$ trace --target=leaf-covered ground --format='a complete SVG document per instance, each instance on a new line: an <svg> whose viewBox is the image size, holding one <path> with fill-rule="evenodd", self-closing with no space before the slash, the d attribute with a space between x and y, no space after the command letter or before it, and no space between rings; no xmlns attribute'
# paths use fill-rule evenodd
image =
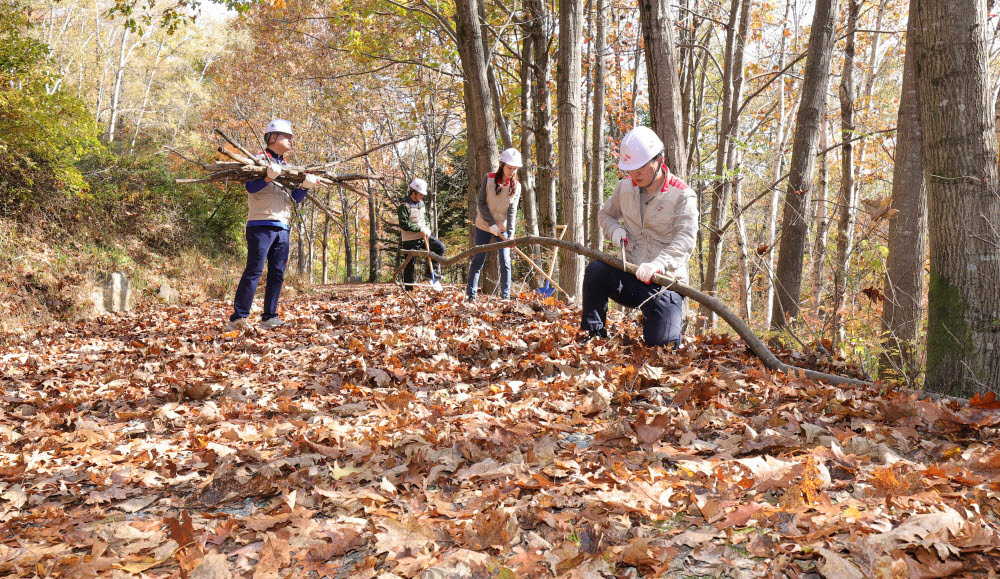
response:
<svg viewBox="0 0 1000 579"><path fill-rule="evenodd" d="M227 303L153 310L56 328L32 342L0 349L3 395L0 417L0 574L5 576L118 577L585 577L688 576L889 577L995 576L1000 557L1000 453L995 446L1000 416L991 403L954 408L893 392L841 388L765 371L740 342L719 336L689 341L678 353L642 347L636 320L615 314L612 340L579 344L576 308L529 299L463 304L460 292L417 292L418 311L395 286L337 286L318 296L286 299L281 306L289 325L266 333L222 333Z"/></svg>

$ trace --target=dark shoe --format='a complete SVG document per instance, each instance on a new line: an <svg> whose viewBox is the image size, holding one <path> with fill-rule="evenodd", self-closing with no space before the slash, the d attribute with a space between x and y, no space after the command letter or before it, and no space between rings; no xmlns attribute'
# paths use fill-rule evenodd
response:
<svg viewBox="0 0 1000 579"><path fill-rule="evenodd" d="M589 331L587 336L582 340L582 343L586 343L596 338L607 339L609 334L605 328L601 328L599 329L594 329Z"/></svg>

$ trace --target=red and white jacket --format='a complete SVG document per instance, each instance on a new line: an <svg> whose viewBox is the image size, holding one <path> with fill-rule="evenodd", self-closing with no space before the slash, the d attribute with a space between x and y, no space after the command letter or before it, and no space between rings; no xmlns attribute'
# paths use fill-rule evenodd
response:
<svg viewBox="0 0 1000 579"><path fill-rule="evenodd" d="M611 239L616 230L624 228L628 239L626 254L629 262L636 264L653 263L660 266L661 273L686 284L688 280L688 262L695 247L699 216L695 192L668 170L661 189L647 205L644 218L641 211L639 187L629 178L619 181L612 196L603 205L599 214L600 224L606 238Z"/></svg>

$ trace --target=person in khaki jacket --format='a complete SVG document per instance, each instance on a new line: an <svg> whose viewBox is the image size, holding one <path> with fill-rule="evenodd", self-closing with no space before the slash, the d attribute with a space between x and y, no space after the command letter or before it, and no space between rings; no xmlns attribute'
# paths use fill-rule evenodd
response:
<svg viewBox="0 0 1000 579"><path fill-rule="evenodd" d="M659 273L683 283L688 281L687 265L695 246L699 218L695 192L670 172L664 162L663 143L651 129L639 126L625 134L620 146L619 168L628 173L628 178L620 180L613 194L600 209L599 220L604 234L615 246L623 249L629 263L639 264L634 276L598 261L591 262L586 268L583 286L581 329L588 332L587 340L597 337L607 337L607 308L609 298L627 307L642 309L645 344L651 346L673 344L676 348L681 342L682 296L671 290L649 282L654 274Z"/></svg>
<svg viewBox="0 0 1000 579"><path fill-rule="evenodd" d="M517 169L522 166L521 155L517 149L512 148L502 151L499 166L496 172L487 174L484 178L478 194L478 214L475 222L474 243L477 246L513 238L517 208L521 191L521 186L517 178ZM470 302L475 301L480 274L487 255L485 252L474 255L471 261L467 281L467 297ZM501 266L500 290L502 299L510 299L511 265L509 248L500 249Z"/></svg>
<svg viewBox="0 0 1000 579"><path fill-rule="evenodd" d="M301 186L290 193L273 181L281 174L285 154L291 150L293 134L290 122L283 119L274 119L266 126L264 138L266 143L265 159L268 163L266 176L246 182L245 186L248 194L248 220L246 228L247 252L247 261L234 297L234 308L225 327L227 332L246 325L256 289L266 261L268 270L266 281L261 328L268 329L284 324L277 313L277 309L289 252L289 222L293 203L299 203L304 200L309 189L317 184L318 178L311 174L307 175Z"/></svg>

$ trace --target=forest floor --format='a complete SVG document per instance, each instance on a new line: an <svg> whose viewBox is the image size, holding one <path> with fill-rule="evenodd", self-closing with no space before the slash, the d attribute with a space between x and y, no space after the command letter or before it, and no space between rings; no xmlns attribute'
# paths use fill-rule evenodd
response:
<svg viewBox="0 0 1000 579"><path fill-rule="evenodd" d="M580 344L577 307L531 296L465 305L461 290L415 292L415 305L392 284L321 287L316 295L289 296L280 306L288 325L266 332L223 332L228 303L220 300L53 325L32 340L0 346L0 524L0 573L5 576L114 577L637 577L894 577L995 576L1000 560L1000 412L993 398L962 406L930 402L891 388L838 387L768 371L737 341L725 336L690 338L679 351L643 347L636 319L612 312L612 339ZM786 361L847 374L851 368L784 351Z"/></svg>

